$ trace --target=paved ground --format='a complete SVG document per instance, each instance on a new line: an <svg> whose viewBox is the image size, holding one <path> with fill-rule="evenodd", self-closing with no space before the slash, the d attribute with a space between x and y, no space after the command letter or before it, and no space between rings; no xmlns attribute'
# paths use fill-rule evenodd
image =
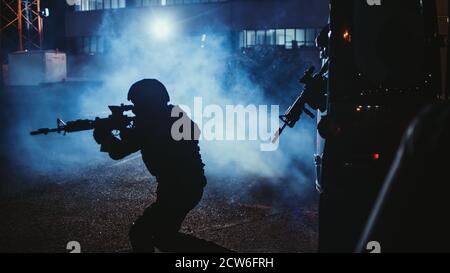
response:
<svg viewBox="0 0 450 273"><path fill-rule="evenodd" d="M28 131L44 126L53 126L56 112L66 119L85 118L73 105L80 101L81 95L79 91L86 89L85 85L68 84L38 88L17 88L0 92L0 119L2 131L0 137L0 252L66 252L66 244L70 241L79 241L84 252L128 252L130 248L127 236L129 226L155 198L154 193L156 186L139 157L117 164L101 157L90 133L79 133L65 136L51 135L36 139L29 136ZM187 218L182 228L184 232L240 252L315 252L317 245L317 203L313 197L317 195L312 189L312 181L301 181L297 176L282 182L272 183L271 179L264 179L253 177L215 177L208 174L208 184L202 202ZM312 180L312 172L304 171L307 180ZM309 191L304 189L306 185L311 185ZM32 166L39 166L39 171L34 170ZM97 90L94 83L92 89Z"/></svg>
<svg viewBox="0 0 450 273"><path fill-rule="evenodd" d="M77 173L34 177L16 175L3 178L20 184L20 179L33 179L40 182L30 187L3 196L0 202L0 252L65 252L66 242L75 240L80 242L84 252L114 252L129 251L130 247L127 236L129 225L155 197L154 192L156 185L145 169L139 157L121 164L112 166L113 163L99 165L89 170L81 170ZM317 209L314 203L308 205L298 200L282 203L273 201L278 196L268 187L258 188L250 198L247 193L252 192L251 187L265 182L257 180L244 182L231 179L216 180L210 178L203 201L187 218L182 228L184 232L240 252L314 252L317 245Z"/></svg>

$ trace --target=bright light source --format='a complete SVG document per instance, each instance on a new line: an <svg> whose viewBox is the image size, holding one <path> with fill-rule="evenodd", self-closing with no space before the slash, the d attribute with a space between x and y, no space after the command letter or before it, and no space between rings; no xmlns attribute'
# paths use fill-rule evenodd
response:
<svg viewBox="0 0 450 273"><path fill-rule="evenodd" d="M167 40L172 34L173 30L168 20L163 18L158 18L153 21L151 27L152 36L159 40Z"/></svg>
<svg viewBox="0 0 450 273"><path fill-rule="evenodd" d="M374 160L379 160L380 158L380 154L379 153L376 153L372 154L373 161Z"/></svg>
<svg viewBox="0 0 450 273"><path fill-rule="evenodd" d="M39 16L44 18L49 17L50 13L49 15L49 9L47 8L44 9L39 11Z"/></svg>
<svg viewBox="0 0 450 273"><path fill-rule="evenodd" d="M352 38L350 33L349 30L345 30L343 34L343 37L344 41L350 43Z"/></svg>

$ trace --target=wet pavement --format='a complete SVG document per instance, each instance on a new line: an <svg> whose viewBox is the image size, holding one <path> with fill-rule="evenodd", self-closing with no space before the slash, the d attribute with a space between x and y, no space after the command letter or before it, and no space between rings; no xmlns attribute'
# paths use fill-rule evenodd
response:
<svg viewBox="0 0 450 273"><path fill-rule="evenodd" d="M21 189L2 194L0 201L0 252L68 252L65 245L70 241L79 241L83 252L130 252L130 246L127 235L130 223L155 199L156 182L148 173L138 155L118 164L112 161L69 173L55 173L51 175L39 175L22 172L10 172L8 176L2 175L2 183L25 185ZM238 252L315 252L317 247L317 204L313 201L304 202L300 198L290 197L289 202L278 202L277 198L286 198L276 193L275 185L259 187L267 182L254 178L221 178L209 177L203 200L188 216L182 227L182 232L210 241Z"/></svg>

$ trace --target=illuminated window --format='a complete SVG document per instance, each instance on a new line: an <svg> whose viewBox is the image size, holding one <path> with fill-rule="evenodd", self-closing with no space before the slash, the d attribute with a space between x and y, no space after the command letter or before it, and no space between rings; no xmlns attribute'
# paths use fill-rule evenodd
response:
<svg viewBox="0 0 450 273"><path fill-rule="evenodd" d="M287 49L291 49L293 46L293 41L295 41L295 30L293 29L286 29L286 47Z"/></svg>
<svg viewBox="0 0 450 273"><path fill-rule="evenodd" d="M277 29L276 32L276 45L285 45L285 30L283 29Z"/></svg>
<svg viewBox="0 0 450 273"><path fill-rule="evenodd" d="M89 9L87 10L95 10L96 8L96 1L94 0L89 0Z"/></svg>
<svg viewBox="0 0 450 273"><path fill-rule="evenodd" d="M79 4L75 6L75 10L78 11L87 11L96 10L116 8L125 8L126 6L126 0L80 0ZM135 1L141 1L138 3L141 3L146 0L137 0Z"/></svg>
<svg viewBox="0 0 450 273"><path fill-rule="evenodd" d="M239 48L244 48L245 46L245 39L244 35L245 31L241 31L240 33L239 31Z"/></svg>
<svg viewBox="0 0 450 273"><path fill-rule="evenodd" d="M97 0L96 3L96 9L103 9L103 0Z"/></svg>
<svg viewBox="0 0 450 273"><path fill-rule="evenodd" d="M298 46L305 46L306 44L306 37L305 30L303 29L296 29L295 38L297 42Z"/></svg>
<svg viewBox="0 0 450 273"><path fill-rule="evenodd" d="M225 2L229 0L80 0L79 4L75 6L75 11L84 11L105 9L109 9L124 8L128 6L133 7L164 6L169 5L196 4L203 3Z"/></svg>
<svg viewBox="0 0 450 273"><path fill-rule="evenodd" d="M239 48L246 48L251 47L257 45L265 45L270 46L272 45L283 46L287 49L294 49L300 47L311 47L315 46L315 39L321 29L307 28L309 29L283 29L255 30L244 30L239 33Z"/></svg>
<svg viewBox="0 0 450 273"><path fill-rule="evenodd" d="M85 11L83 10L88 10L89 6L89 0L84 0L80 1L80 10Z"/></svg>
<svg viewBox="0 0 450 273"><path fill-rule="evenodd" d="M256 43L256 36L255 31L246 31L246 43L247 47L250 47L255 45Z"/></svg>
<svg viewBox="0 0 450 273"><path fill-rule="evenodd" d="M266 33L266 44L271 45L275 45L276 38L275 37L275 30L271 29L272 30L267 30Z"/></svg>
<svg viewBox="0 0 450 273"><path fill-rule="evenodd" d="M259 30L257 31L256 32L256 45L264 45L265 43L265 31L263 30Z"/></svg>

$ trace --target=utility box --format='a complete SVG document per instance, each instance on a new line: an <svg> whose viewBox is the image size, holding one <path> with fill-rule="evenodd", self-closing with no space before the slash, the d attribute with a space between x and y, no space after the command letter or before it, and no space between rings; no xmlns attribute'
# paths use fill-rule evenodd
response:
<svg viewBox="0 0 450 273"><path fill-rule="evenodd" d="M51 83L64 81L67 76L67 62L65 53L53 51L23 51L9 54L8 59L9 82L6 84L15 86L19 85L22 86L37 85L41 83Z"/></svg>

